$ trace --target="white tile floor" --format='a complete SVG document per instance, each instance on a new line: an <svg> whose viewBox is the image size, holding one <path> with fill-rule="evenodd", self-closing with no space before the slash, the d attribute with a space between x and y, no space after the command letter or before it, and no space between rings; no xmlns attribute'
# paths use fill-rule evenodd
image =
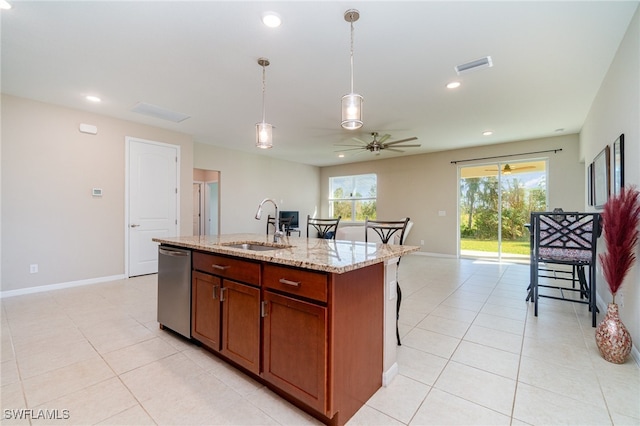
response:
<svg viewBox="0 0 640 426"><path fill-rule="evenodd" d="M587 306L541 298L539 317L533 317L532 305L524 301L529 271L526 265L488 263L410 255L403 258L399 273L404 295L401 317L403 344L398 351L400 374L388 387L380 389L351 420L348 425L424 425L428 424L547 425L551 424L640 425L640 370L632 359L621 365L609 364L598 355ZM160 331L156 320L156 275L133 279L2 299L1 394L2 424L75 424L136 425L140 424L273 425L318 424L315 420L200 348L168 332ZM32 409L35 417L43 409L69 419L21 421L13 418L20 408Z"/></svg>

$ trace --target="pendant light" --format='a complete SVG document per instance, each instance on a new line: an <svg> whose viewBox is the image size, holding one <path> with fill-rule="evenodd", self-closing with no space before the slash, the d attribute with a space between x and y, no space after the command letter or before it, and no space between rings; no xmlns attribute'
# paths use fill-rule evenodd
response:
<svg viewBox="0 0 640 426"><path fill-rule="evenodd" d="M351 73L350 83L351 85L351 89L350 93L342 97L342 121L341 125L344 129L353 130L358 129L363 126L362 115L362 108L363 98L361 95L354 93L353 88L353 38L354 28L353 23L359 19L359 12L354 9L350 9L345 12L344 17L345 20L350 23L351 33L350 61Z"/></svg>
<svg viewBox="0 0 640 426"><path fill-rule="evenodd" d="M258 148L267 149L272 148L273 144L273 137L272 132L273 126L265 122L265 80L266 68L270 63L268 59L264 58L258 58L258 64L263 68L262 77L262 122L256 124L256 145Z"/></svg>

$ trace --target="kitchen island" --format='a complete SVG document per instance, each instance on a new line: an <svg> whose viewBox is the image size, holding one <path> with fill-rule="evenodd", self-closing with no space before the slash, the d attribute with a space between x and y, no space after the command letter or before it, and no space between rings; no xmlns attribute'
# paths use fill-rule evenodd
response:
<svg viewBox="0 0 640 426"><path fill-rule="evenodd" d="M163 246L191 249L192 253L191 327L192 337L217 355L261 381L279 394L327 424L344 424L382 386L389 382L397 373L395 328L396 262L399 256L418 250L418 247L294 237L286 237L274 244L273 237L260 234L231 234L233 235L153 238Z"/></svg>

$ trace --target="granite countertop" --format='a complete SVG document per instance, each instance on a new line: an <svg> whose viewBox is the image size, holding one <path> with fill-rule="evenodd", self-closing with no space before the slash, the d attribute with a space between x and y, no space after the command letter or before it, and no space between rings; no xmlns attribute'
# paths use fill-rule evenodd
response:
<svg viewBox="0 0 640 426"><path fill-rule="evenodd" d="M261 234L228 234L216 236L194 236L159 238L153 238L154 242L173 246L238 257L314 270L336 273L343 273L392 259L419 250L418 246L394 245L385 245L378 243L370 243L342 240L331 240L291 236L281 238L279 243L273 243L273 236ZM276 245L280 248L274 250L258 251L231 247L227 244L250 243L264 245Z"/></svg>

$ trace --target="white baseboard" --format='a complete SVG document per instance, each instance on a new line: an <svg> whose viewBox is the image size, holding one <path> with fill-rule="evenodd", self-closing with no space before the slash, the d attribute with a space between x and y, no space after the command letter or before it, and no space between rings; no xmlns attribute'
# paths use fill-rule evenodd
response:
<svg viewBox="0 0 640 426"><path fill-rule="evenodd" d="M448 258L455 259L458 257L455 255L446 254L438 253L426 252L420 251L416 251L418 252L413 252L405 256L417 255L422 256L436 257L443 258Z"/></svg>
<svg viewBox="0 0 640 426"><path fill-rule="evenodd" d="M382 385L383 387L387 387L391 382L399 373L399 367L396 361L389 369L383 372L382 379Z"/></svg>
<svg viewBox="0 0 640 426"><path fill-rule="evenodd" d="M26 288L13 290L0 291L0 299L10 297L30 294L62 289L106 282L118 280L127 278L124 274L117 275L102 277L88 279L69 282L47 285Z"/></svg>

